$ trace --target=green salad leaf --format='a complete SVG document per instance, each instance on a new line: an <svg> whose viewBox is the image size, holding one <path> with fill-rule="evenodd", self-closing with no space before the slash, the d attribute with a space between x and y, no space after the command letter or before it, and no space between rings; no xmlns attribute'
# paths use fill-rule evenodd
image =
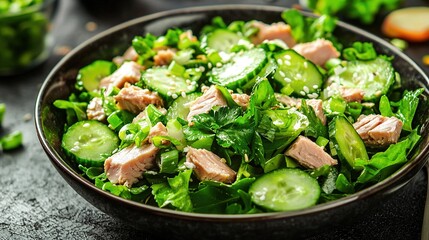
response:
<svg viewBox="0 0 429 240"><path fill-rule="evenodd" d="M174 208L182 211L189 212L193 210L193 204L190 198L189 191L188 192L189 181L193 170L186 170L181 172L176 176L172 178L168 178L167 182L155 184L151 185L152 192L159 207L163 207L170 206Z"/></svg>
<svg viewBox="0 0 429 240"><path fill-rule="evenodd" d="M373 23L375 19L378 14L384 11L388 12L398 8L401 1L399 0L307 0L307 7L311 9L315 12L319 14L326 14L334 16L339 15L344 17L348 19L353 19L359 20L363 24L369 24Z"/></svg>

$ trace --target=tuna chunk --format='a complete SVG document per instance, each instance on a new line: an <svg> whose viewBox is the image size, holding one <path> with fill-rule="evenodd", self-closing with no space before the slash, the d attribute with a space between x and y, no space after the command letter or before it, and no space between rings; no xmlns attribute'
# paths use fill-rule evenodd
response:
<svg viewBox="0 0 429 240"><path fill-rule="evenodd" d="M141 75L141 71L143 67L135 62L131 61L127 61L129 62L124 62L114 73L109 76L102 79L100 83L100 88L108 88L111 86L122 88L127 82L132 84L138 82L140 79Z"/></svg>
<svg viewBox="0 0 429 240"><path fill-rule="evenodd" d="M171 63L176 52L171 49L166 49L164 50L159 50L155 56L154 57L154 65L159 66L167 65Z"/></svg>
<svg viewBox="0 0 429 240"><path fill-rule="evenodd" d="M207 150L203 149L196 149L190 147L187 153L186 158L186 162L192 164L194 167L194 171L197 177L201 181L208 180L221 182L226 183L231 183L235 181L236 176L236 172L230 168L227 164L223 162L221 158L215 154Z"/></svg>
<svg viewBox="0 0 429 240"><path fill-rule="evenodd" d="M306 103L311 107L312 107L316 115L321 121L323 125L325 125L327 120L323 110L323 101L319 99L306 99ZM298 99L294 98L284 95L280 94L276 94L275 96L277 100L278 101L290 107L295 107L298 109L302 108L301 107L301 99Z"/></svg>
<svg viewBox="0 0 429 240"><path fill-rule="evenodd" d="M102 99L97 97L94 97L89 103L86 110L87 116L89 120L95 120L102 121L106 120L106 115L103 108L102 103Z"/></svg>
<svg viewBox="0 0 429 240"><path fill-rule="evenodd" d="M248 107L250 99L250 96L246 94L240 94L235 93L231 94L231 96L234 101L235 102L240 106L245 109Z"/></svg>
<svg viewBox="0 0 429 240"><path fill-rule="evenodd" d="M159 121L156 125L151 128L147 137L149 143L152 143L152 137L157 136L168 136L167 128L160 122Z"/></svg>
<svg viewBox="0 0 429 240"><path fill-rule="evenodd" d="M372 115L361 115L358 119L353 125L359 135L367 146L376 147L384 147L397 142L400 136L402 129L403 122L395 117L383 117L385 116L370 114Z"/></svg>
<svg viewBox="0 0 429 240"><path fill-rule="evenodd" d="M290 26L282 22L274 23L270 25L257 21L253 21L252 26L253 26L259 29L259 30L256 35L251 40L253 44L257 45L261 43L266 40L277 40L275 39L282 40L289 47L293 47L296 43L293 37L292 38L291 30Z"/></svg>
<svg viewBox="0 0 429 240"><path fill-rule="evenodd" d="M323 110L323 104L322 100L318 99L309 99L305 101L307 102L308 106L312 107L316 115L321 121L323 125L325 125L327 120Z"/></svg>
<svg viewBox="0 0 429 240"><path fill-rule="evenodd" d="M319 168L325 165L335 165L339 163L334 159L319 146L315 143L309 139L303 136L299 136L295 141L289 148L285 153L285 155L293 158L298 161L299 164L305 167L313 169Z"/></svg>
<svg viewBox="0 0 429 240"><path fill-rule="evenodd" d="M294 50L303 56L307 59L320 66L324 66L327 61L332 58L336 58L340 56L340 53L338 52L330 41L322 39L318 39L316 40L311 42L298 44L293 47L293 51Z"/></svg>
<svg viewBox="0 0 429 240"><path fill-rule="evenodd" d="M147 138L147 142L140 147L133 145L129 146L114 154L105 161L104 168L108 178L112 183L119 184L123 184L128 187L131 187L133 183L136 183L141 176L143 172L151 168L155 165L155 157L159 150L159 149L151 143L151 138L155 136L164 136L168 135L166 127L160 122L151 128Z"/></svg>
<svg viewBox="0 0 429 240"><path fill-rule="evenodd" d="M137 114L144 110L150 103L158 107L163 105L163 100L158 94L147 89L143 89L134 85L126 84L124 88L122 88L119 92L114 98L117 103L118 108L129 111L133 113Z"/></svg>
<svg viewBox="0 0 429 240"><path fill-rule="evenodd" d="M139 56L133 47L129 47L122 56L115 57L113 60L114 63L118 65L122 65L125 61L137 61L137 60Z"/></svg>
<svg viewBox="0 0 429 240"><path fill-rule="evenodd" d="M340 87L340 93L343 99L347 102L361 102L363 99L364 95L364 91L360 89L354 88Z"/></svg>
<svg viewBox="0 0 429 240"><path fill-rule="evenodd" d="M214 106L226 106L227 104L221 92L217 89L215 85L212 85L209 89L205 91L203 95L197 98L195 101L191 103L190 107L190 111L187 117L187 121L191 121L192 117L196 115L204 113L208 113Z"/></svg>
<svg viewBox="0 0 429 240"><path fill-rule="evenodd" d="M108 179L113 183L118 184L122 184L128 187L130 187L135 183L142 177L142 173L147 170L151 168L155 165L155 159L157 152L158 154L159 149L152 144L146 144L141 147L137 147L134 145L129 146L116 153L107 159L104 164L104 168Z"/></svg>

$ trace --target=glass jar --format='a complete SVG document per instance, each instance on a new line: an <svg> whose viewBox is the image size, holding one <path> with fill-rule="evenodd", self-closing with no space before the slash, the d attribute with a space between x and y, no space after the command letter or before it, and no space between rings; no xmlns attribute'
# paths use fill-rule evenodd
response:
<svg viewBox="0 0 429 240"><path fill-rule="evenodd" d="M0 75L11 75L23 72L37 65L46 60L49 54L52 41L50 34L51 21L58 2L57 0L35 0L33 4L27 4L32 1L8 0L4 1L0 1Z"/></svg>

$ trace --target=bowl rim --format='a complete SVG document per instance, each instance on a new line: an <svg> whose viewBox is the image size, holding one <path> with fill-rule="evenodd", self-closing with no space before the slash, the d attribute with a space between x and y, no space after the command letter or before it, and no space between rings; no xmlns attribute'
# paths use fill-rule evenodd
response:
<svg viewBox="0 0 429 240"><path fill-rule="evenodd" d="M428 161L429 151L429 144L424 147L411 162L408 162L394 173L384 180L358 192L342 198L310 207L305 209L285 212L275 212L248 214L222 214L192 213L160 208L155 206L148 205L119 197L98 188L91 182L75 172L50 145L47 141L43 132L41 114L42 101L45 93L57 72L76 54L93 43L109 35L134 25L139 24L153 20L166 18L173 16L201 13L226 10L279 12L279 14L290 7L272 6L253 4L221 4L217 5L186 7L162 11L146 15L129 20L107 29L101 32L81 43L59 61L47 76L39 90L36 101L35 110L35 121L37 136L42 146L52 163L59 169L81 185L117 203L128 205L130 207L137 208L156 215L167 215L174 218L184 220L193 220L214 222L224 222L232 220L237 222L248 221L259 221L269 219L273 220L277 219L298 217L318 213L335 208L348 205L355 201L365 199L376 194L393 185L415 168L420 166L420 168ZM385 40L371 33L359 28L338 20L337 26L344 28L364 37L385 47L411 65L414 70L423 77L429 86L429 78L421 68L408 56ZM309 12L303 11L304 14L310 16L317 16ZM399 186L400 188L412 179L410 178L406 182Z"/></svg>

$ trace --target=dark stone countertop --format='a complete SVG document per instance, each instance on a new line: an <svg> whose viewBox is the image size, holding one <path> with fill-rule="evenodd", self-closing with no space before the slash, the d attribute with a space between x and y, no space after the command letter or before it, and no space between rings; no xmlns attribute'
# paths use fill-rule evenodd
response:
<svg viewBox="0 0 429 240"><path fill-rule="evenodd" d="M35 132L33 115L36 96L43 81L53 67L61 58L60 50L75 47L92 36L112 26L133 18L168 9L201 5L241 3L252 4L268 4L289 7L298 1L244 0L240 1L202 0L132 0L124 1L104 0L61 1L53 25L53 35L56 43L53 54L44 64L29 72L17 76L0 78L0 102L6 103L7 110L1 134L20 129L24 134L23 147L13 151L0 153L0 240L9 239L154 239L134 229L124 223L105 214L85 201L64 181L51 164L40 145ZM419 239L422 223L426 192L427 180L427 172L422 169L415 178L390 199L379 204L373 211L365 213L361 218L345 225L340 229L321 229L321 234L313 239ZM424 54L429 54L429 43L413 44L405 51L429 74L429 67L423 66L421 59ZM404 6L419 5L429 5L429 1L415 0L406 2ZM375 25L365 27L371 32L379 34L379 27ZM97 28L93 31L85 26L89 22L95 23Z"/></svg>

